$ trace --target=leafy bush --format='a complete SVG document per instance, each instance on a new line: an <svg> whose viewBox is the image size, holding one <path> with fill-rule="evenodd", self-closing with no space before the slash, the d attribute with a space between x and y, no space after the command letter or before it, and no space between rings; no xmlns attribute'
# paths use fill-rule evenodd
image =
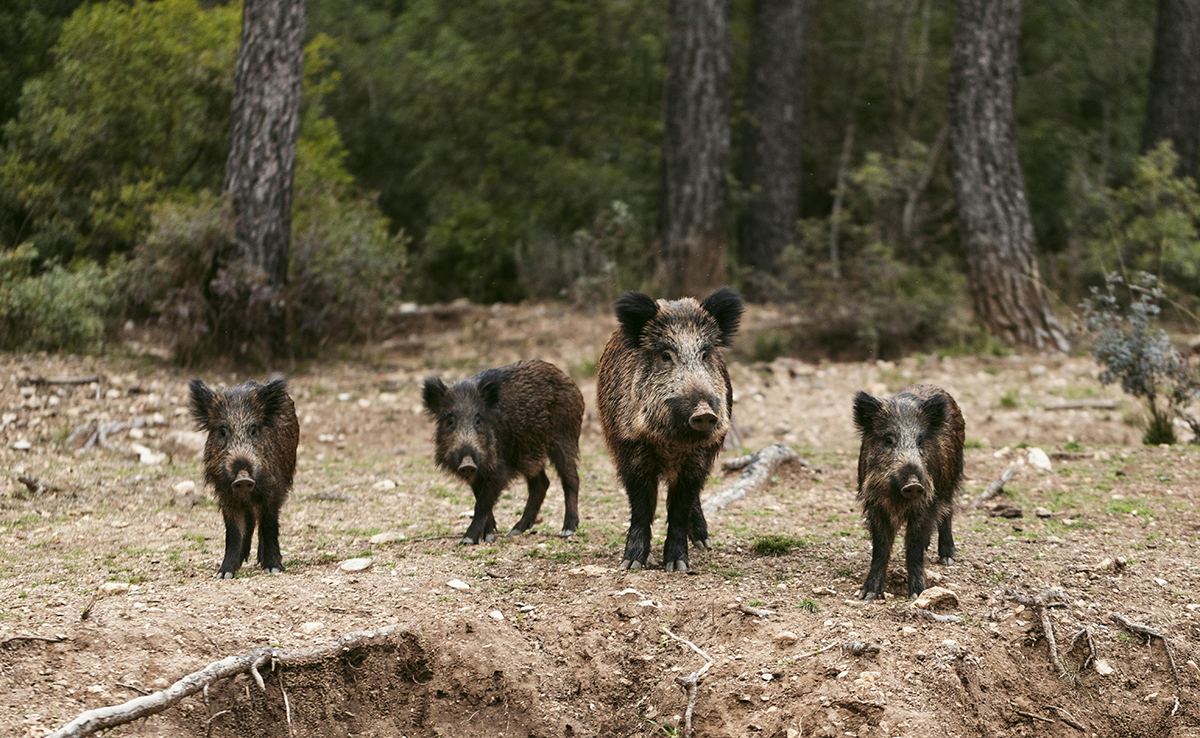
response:
<svg viewBox="0 0 1200 738"><path fill-rule="evenodd" d="M38 254L31 244L24 244L12 250L0 251L0 349L23 351L45 350L92 351L101 345L109 321L119 314L119 304L116 299L122 279L120 264L108 271L89 261L81 261L68 268L56 263L35 274Z"/></svg>
<svg viewBox="0 0 1200 738"><path fill-rule="evenodd" d="M1189 412L1188 405L1200 396L1200 381L1193 366L1181 357L1162 328L1151 325L1160 313L1159 302L1164 296L1154 276L1140 271L1136 283L1127 283L1116 273L1108 275L1104 291L1093 287L1092 297L1083 303L1087 328L1095 337L1093 355L1104 368L1099 380L1105 385L1120 381L1122 391L1145 400L1149 414L1144 444L1175 443L1173 420L1176 415L1189 424L1195 434L1194 441L1200 443L1200 419ZM1117 291L1123 285L1129 292L1128 303L1123 302Z"/></svg>

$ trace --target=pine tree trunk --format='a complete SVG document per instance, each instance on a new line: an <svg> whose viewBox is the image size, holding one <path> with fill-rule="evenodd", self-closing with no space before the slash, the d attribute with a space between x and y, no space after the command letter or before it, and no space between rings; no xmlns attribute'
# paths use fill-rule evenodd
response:
<svg viewBox="0 0 1200 738"><path fill-rule="evenodd" d="M969 285L977 318L994 335L1007 342L1067 351L1069 346L1064 329L1051 312L1048 293L1041 281L1034 251L1033 230L1017 156L1014 108L1022 0L957 0L951 71L950 112L951 162L959 212L959 227L968 269Z"/></svg>
<svg viewBox="0 0 1200 738"><path fill-rule="evenodd" d="M663 188L660 209L660 240L657 279L665 296L702 295L726 281L725 249L726 245L727 172L729 156L729 80L727 0L671 0L668 29L667 76L664 96Z"/></svg>
<svg viewBox="0 0 1200 738"><path fill-rule="evenodd" d="M287 281L293 187L300 113L305 25L305 0L244 0L241 42L237 64L230 127L230 146L222 188L233 205L236 245L221 257L217 266L226 281L226 300L242 300L249 288L258 303L269 302L280 294ZM272 309L268 327L276 341L282 340L282 310Z"/></svg>
<svg viewBox="0 0 1200 738"><path fill-rule="evenodd" d="M773 274L776 260L786 247L796 242L800 203L801 164L800 147L805 78L804 72L805 40L809 0L758 0L753 21L742 171L742 181L751 193L740 226L739 253L741 265L752 269L747 285L748 296L755 298L769 297L780 292L781 285Z"/></svg>
<svg viewBox="0 0 1200 738"><path fill-rule="evenodd" d="M1196 177L1200 158L1200 0L1159 0L1147 112L1142 141L1143 152L1153 148L1164 139L1171 139L1179 159L1176 174Z"/></svg>

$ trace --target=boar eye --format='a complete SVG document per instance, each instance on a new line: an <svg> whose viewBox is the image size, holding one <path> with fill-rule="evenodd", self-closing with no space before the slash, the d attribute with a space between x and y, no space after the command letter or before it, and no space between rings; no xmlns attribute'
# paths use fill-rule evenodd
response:
<svg viewBox="0 0 1200 738"><path fill-rule="evenodd" d="M705 362L709 361L711 354L709 349L706 348L701 351L701 360Z"/></svg>
<svg viewBox="0 0 1200 738"><path fill-rule="evenodd" d="M884 435L882 439L884 445L890 447L895 446L897 440L895 435L890 433Z"/></svg>
<svg viewBox="0 0 1200 738"><path fill-rule="evenodd" d="M673 360L671 353L668 351L664 350L661 355L662 361L667 364L672 364Z"/></svg>
<svg viewBox="0 0 1200 738"><path fill-rule="evenodd" d="M257 437L259 433L259 427L256 425L250 425L248 431L249 436L253 438Z"/></svg>
<svg viewBox="0 0 1200 738"><path fill-rule="evenodd" d="M445 423L448 428L452 428L455 426L456 420L453 415L450 415L445 418Z"/></svg>
<svg viewBox="0 0 1200 738"><path fill-rule="evenodd" d="M227 438L229 435L229 428L224 425L220 425L217 429L217 434L218 438L223 439Z"/></svg>

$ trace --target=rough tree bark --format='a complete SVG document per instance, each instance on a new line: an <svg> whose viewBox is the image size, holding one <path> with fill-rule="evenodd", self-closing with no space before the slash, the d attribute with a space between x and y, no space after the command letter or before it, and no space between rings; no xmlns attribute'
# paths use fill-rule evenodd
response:
<svg viewBox="0 0 1200 738"><path fill-rule="evenodd" d="M219 257L217 269L228 274L233 267L260 273L269 295L277 295L287 282L295 156L299 128L305 27L305 0L245 0L230 127L230 146L222 189L233 205L236 246ZM281 314L270 321L277 340L281 339ZM237 289L238 279L231 279L233 289Z"/></svg>
<svg viewBox="0 0 1200 738"><path fill-rule="evenodd" d="M1176 174L1196 177L1200 158L1200 0L1159 0L1147 111L1142 140L1142 152L1152 149L1163 140L1170 138L1179 157Z"/></svg>
<svg viewBox="0 0 1200 738"><path fill-rule="evenodd" d="M726 241L727 172L730 140L729 113L728 0L671 0L668 25L667 75L664 94L663 184L660 208L658 282L666 297L703 294L726 281L725 247Z"/></svg>
<svg viewBox="0 0 1200 738"><path fill-rule="evenodd" d="M966 257L969 284L976 315L992 334L1008 342L1067 351L1070 346L1064 330L1049 308L1049 295L1041 280L1034 252L1033 231L1016 150L1014 105L1017 70L1017 50L1020 31L1021 0L957 0L951 71L950 112L951 162L959 212L960 235Z"/></svg>
<svg viewBox="0 0 1200 738"><path fill-rule="evenodd" d="M751 193L740 225L739 256L742 265L751 268L746 291L750 298L766 298L775 292L772 272L777 258L788 245L795 243L800 209L801 160L800 153L802 115L805 86L805 42L809 0L757 0L753 21L742 169L742 180Z"/></svg>

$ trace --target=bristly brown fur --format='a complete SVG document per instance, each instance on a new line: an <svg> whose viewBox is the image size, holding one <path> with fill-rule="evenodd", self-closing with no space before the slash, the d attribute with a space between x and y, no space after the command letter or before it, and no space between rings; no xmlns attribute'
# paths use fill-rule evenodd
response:
<svg viewBox="0 0 1200 738"><path fill-rule="evenodd" d="M872 536L872 560L870 572L858 596L867 600L882 597L887 566L896 532L902 525L906 527L906 559L909 595L914 596L924 590L924 556L935 528L938 532L939 562L951 564L955 553L952 531L953 501L962 484L965 425L956 401L941 388L917 384L883 400L859 391L854 401L854 419L862 438L858 467L858 497L863 507L865 522Z"/></svg>
<svg viewBox="0 0 1200 738"><path fill-rule="evenodd" d="M597 379L598 411L606 443L630 501L631 519L622 568L644 567L649 553L650 535L660 480L667 484L668 528L663 564L670 569L687 569L687 538L706 548L708 544L707 529L698 497L731 423L732 388L721 349L729 345L742 313L742 299L731 289L722 287L701 303L693 298L660 302L638 293L623 294L614 305L620 327L612 335L600 358ZM690 421L706 404L713 413L712 427L694 426Z"/></svg>

